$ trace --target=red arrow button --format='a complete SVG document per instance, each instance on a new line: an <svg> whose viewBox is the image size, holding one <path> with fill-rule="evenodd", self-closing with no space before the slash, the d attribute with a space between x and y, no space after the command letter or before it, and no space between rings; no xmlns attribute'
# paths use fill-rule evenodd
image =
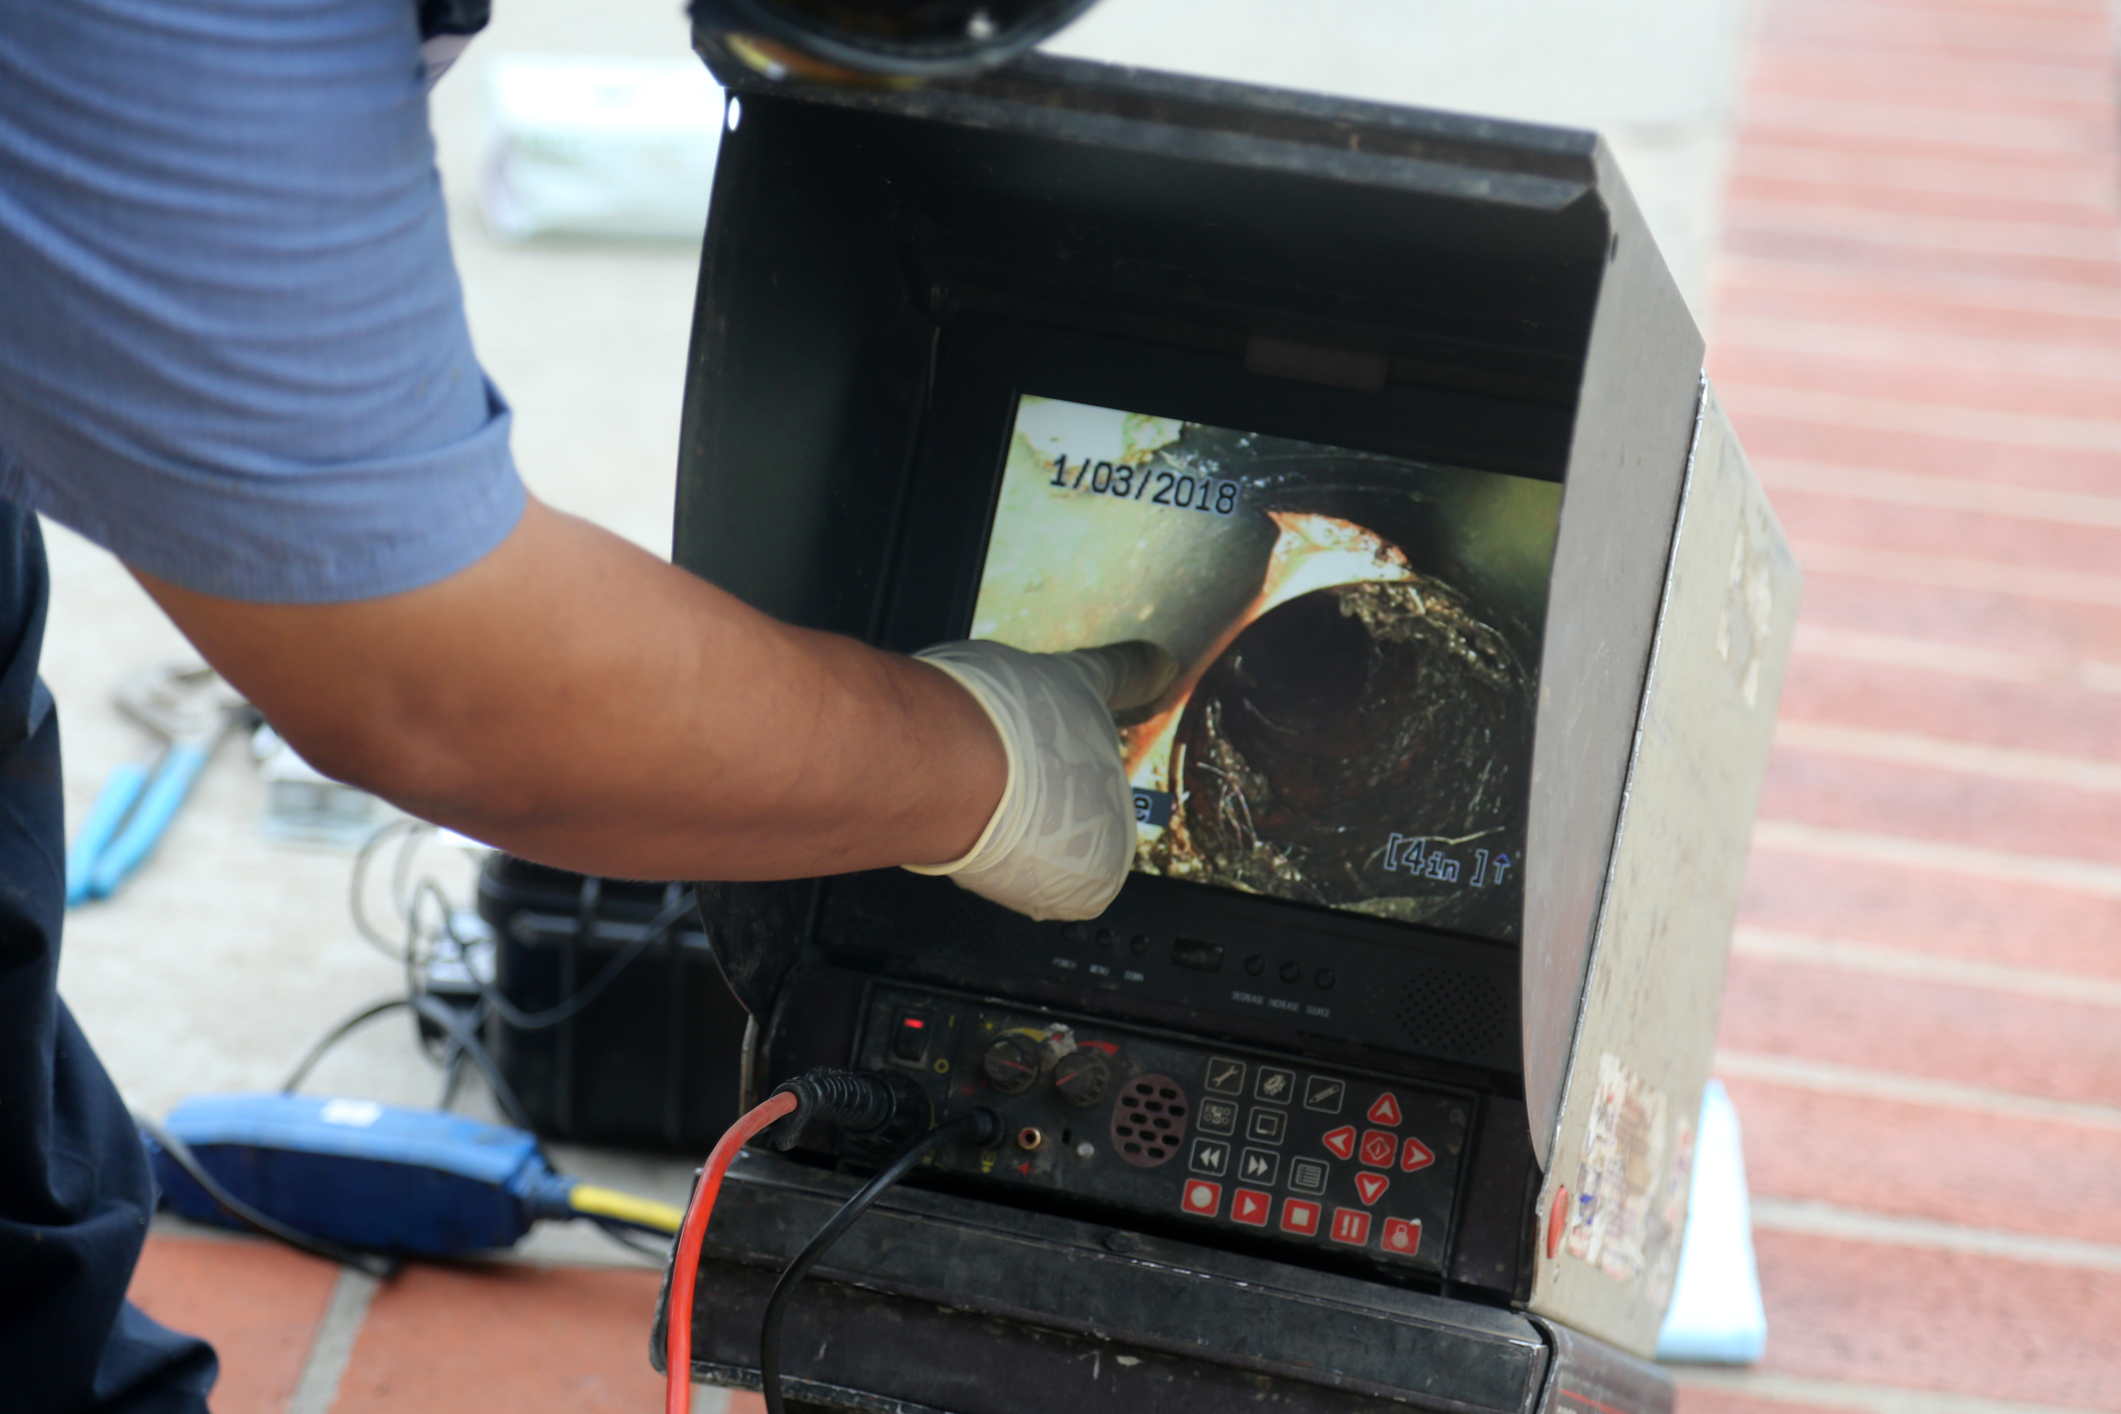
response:
<svg viewBox="0 0 2121 1414"><path fill-rule="evenodd" d="M1412 1172L1428 1167L1435 1162L1435 1153L1417 1138L1410 1137L1405 1140L1400 1160L1400 1166L1403 1171Z"/></svg>
<svg viewBox="0 0 2121 1414"><path fill-rule="evenodd" d="M1239 1188L1234 1192L1230 1217L1241 1224L1263 1227L1268 1223L1271 1207L1271 1199L1268 1194L1252 1189Z"/></svg>
<svg viewBox="0 0 2121 1414"><path fill-rule="evenodd" d="M1358 1173L1355 1177L1355 1181L1361 1201L1366 1205L1374 1205L1389 1187L1389 1179L1382 1174Z"/></svg>
<svg viewBox="0 0 2121 1414"><path fill-rule="evenodd" d="M1391 1092L1385 1092L1380 1095L1367 1112L1367 1118L1372 1123L1395 1127L1401 1124L1403 1116L1396 1095Z"/></svg>
<svg viewBox="0 0 2121 1414"><path fill-rule="evenodd" d="M1326 1148L1336 1156L1344 1160L1352 1157L1356 1142L1356 1129L1352 1126L1343 1126L1324 1135L1322 1141Z"/></svg>

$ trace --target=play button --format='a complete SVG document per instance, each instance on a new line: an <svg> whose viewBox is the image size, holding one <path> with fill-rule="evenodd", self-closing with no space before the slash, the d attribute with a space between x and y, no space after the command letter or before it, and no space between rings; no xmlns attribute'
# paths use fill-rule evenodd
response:
<svg viewBox="0 0 2121 1414"><path fill-rule="evenodd" d="M1234 1192L1230 1216L1237 1223L1263 1228L1268 1223L1271 1207L1271 1197L1267 1194L1256 1190L1240 1188Z"/></svg>

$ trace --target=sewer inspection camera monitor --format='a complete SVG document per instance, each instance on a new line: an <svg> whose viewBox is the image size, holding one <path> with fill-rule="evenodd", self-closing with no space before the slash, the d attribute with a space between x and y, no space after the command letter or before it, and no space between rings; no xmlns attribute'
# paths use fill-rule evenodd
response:
<svg viewBox="0 0 2121 1414"><path fill-rule="evenodd" d="M996 1132L943 1143L832 1247L785 1316L784 1371L791 1395L832 1408L986 1414L1100 1410L1665 1410L1672 1393L1648 1356L1672 1287L1727 944L1798 593L1797 569L1701 373L1702 343L1605 148L1594 136L1034 57L983 77L909 89L829 89L756 80L706 48L732 95L706 244L684 425L675 559L775 615L903 650L970 635L1041 651L1147 638L1181 664L1164 696L1118 721L1140 835L1134 873L1107 913L1088 924L1033 923L939 880L899 871L702 889L716 956L754 1022L743 1056L745 1104L816 1065L898 1075L939 1122L990 1108ZM786 1153L747 1151L720 1189L688 1306L696 1379L756 1384L762 1307L778 1273L894 1148L815 1122Z"/></svg>

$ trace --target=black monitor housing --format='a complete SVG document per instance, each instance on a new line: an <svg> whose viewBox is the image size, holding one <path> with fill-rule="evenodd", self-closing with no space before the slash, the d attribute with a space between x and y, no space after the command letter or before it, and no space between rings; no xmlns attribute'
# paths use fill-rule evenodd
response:
<svg viewBox="0 0 2121 1414"><path fill-rule="evenodd" d="M1643 1363L1669 1295L1725 950L1796 601L1796 568L1701 374L1702 343L1605 145L1593 135L1034 57L980 79L905 90L838 90L760 80L708 53L731 96L703 263L683 430L675 561L778 617L905 651L969 634L994 560L999 500L1025 396L1166 420L1166 436L1235 433L1318 448L1326 471L1231 502L1265 564L1273 510L1364 520L1342 462L1426 505L1439 484L1519 488L1527 543L1546 538L1528 610L1488 614L1522 677L1522 711L1466 698L1451 731L1484 733L1500 810L1462 838L1425 826L1379 839L1363 866L1429 872L1383 907L1326 892L1138 872L1092 924L1032 923L937 880L897 871L705 890L708 926L726 975L755 1020L745 1059L749 1094L814 1064L895 1066L926 1084L938 1109L997 1103L1015 1136L1001 1151L948 1153L834 1254L810 1315L791 1318L789 1358L810 1396L851 1409L1218 1408L1242 1388L1290 1409L1552 1408L1565 1382L1617 1409L1662 1407L1670 1387ZM701 1272L698 1374L744 1383L764 1283L874 1154L819 1131L792 1160L750 1159L736 1171ZM1481 553L1417 516L1380 535L1404 556L1402 583L1493 603ZM1056 496L1110 495L1118 472L1149 474L1148 452L1054 470ZM1215 472L1231 444L1166 469ZM1449 901L1478 882L1499 884L1475 910ZM1146 487L1125 514L1159 514Z"/></svg>

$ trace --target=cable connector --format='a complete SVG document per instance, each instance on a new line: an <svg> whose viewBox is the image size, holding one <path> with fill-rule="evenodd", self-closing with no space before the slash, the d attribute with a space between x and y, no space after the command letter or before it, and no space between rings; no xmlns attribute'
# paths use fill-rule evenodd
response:
<svg viewBox="0 0 2121 1414"><path fill-rule="evenodd" d="M783 1151L794 1148L803 1129L814 1120L834 1124L847 1134L896 1145L925 1133L931 1126L930 1103L925 1093L907 1076L877 1071L854 1071L819 1066L780 1085L771 1094L791 1094L798 1104L795 1110L760 1133L755 1142Z"/></svg>

